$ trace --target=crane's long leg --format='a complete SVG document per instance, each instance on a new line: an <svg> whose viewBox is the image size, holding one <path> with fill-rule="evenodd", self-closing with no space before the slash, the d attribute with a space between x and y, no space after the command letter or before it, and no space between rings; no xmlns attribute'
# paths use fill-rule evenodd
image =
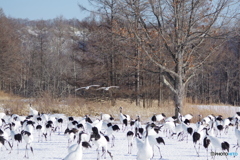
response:
<svg viewBox="0 0 240 160"><path fill-rule="evenodd" d="M113 160L113 157L110 151L107 150L107 152L110 156L112 160Z"/></svg>
<svg viewBox="0 0 240 160"><path fill-rule="evenodd" d="M26 145L25 152L25 156L23 157L28 158L28 154L27 147L27 143Z"/></svg>
<svg viewBox="0 0 240 160"><path fill-rule="evenodd" d="M238 143L237 145L233 146L233 148L236 147L236 148L235 152L236 154L239 147ZM234 157L235 157L235 156L234 155Z"/></svg>
<svg viewBox="0 0 240 160"><path fill-rule="evenodd" d="M114 145L115 137L116 136L112 135L112 143L111 147L115 146Z"/></svg>
<svg viewBox="0 0 240 160"><path fill-rule="evenodd" d="M160 148L161 147L157 146L159 151L160 156L160 160L162 158L161 151L160 152Z"/></svg>
<svg viewBox="0 0 240 160"><path fill-rule="evenodd" d="M194 144L194 147L198 157L199 157L199 152L197 151L196 144Z"/></svg>

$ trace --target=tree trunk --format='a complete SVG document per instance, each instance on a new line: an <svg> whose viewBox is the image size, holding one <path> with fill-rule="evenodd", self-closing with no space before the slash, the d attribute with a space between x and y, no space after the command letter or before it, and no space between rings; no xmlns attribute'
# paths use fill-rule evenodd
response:
<svg viewBox="0 0 240 160"><path fill-rule="evenodd" d="M177 80L176 85L176 93L174 97L175 107L175 116L178 117L179 113L181 114L183 106L183 104L185 96L185 88L183 83L179 80Z"/></svg>
<svg viewBox="0 0 240 160"><path fill-rule="evenodd" d="M159 85L158 83L159 87L158 92L158 107L160 107L162 98L161 85L161 80L162 82L161 78L161 74L162 70L159 66L159 72L158 79L159 83L158 81Z"/></svg>

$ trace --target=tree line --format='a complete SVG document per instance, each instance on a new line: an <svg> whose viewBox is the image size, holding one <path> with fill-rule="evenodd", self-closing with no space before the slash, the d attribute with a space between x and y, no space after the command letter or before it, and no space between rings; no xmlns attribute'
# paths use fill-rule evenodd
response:
<svg viewBox="0 0 240 160"><path fill-rule="evenodd" d="M193 103L222 103L234 105L239 105L240 100L239 71L240 42L238 20L235 13L229 16L226 10L231 3L226 0L215 2L207 0L188 0L184 1L172 0L163 1L159 0L104 0L100 1L89 0L98 10L90 11L79 5L82 10L88 11L93 14L82 21L75 19L68 20L61 16L51 20L37 20L33 21L13 18L5 16L1 9L0 18L0 89L27 97L40 97L46 95L56 98L72 96L96 99L109 98L114 105L115 98L129 98L139 106L148 107L152 105L153 100L157 100L159 105L168 100L174 100L176 106L182 107L184 100ZM79 87L97 84L101 86L121 86L109 92L95 89L76 91Z"/></svg>

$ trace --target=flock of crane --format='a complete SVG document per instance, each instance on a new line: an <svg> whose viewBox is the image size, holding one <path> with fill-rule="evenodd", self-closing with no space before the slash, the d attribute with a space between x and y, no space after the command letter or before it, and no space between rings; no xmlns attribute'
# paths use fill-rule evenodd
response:
<svg viewBox="0 0 240 160"><path fill-rule="evenodd" d="M154 154L154 147L157 147L159 153L160 159L162 158L161 147L164 147L166 138L170 139L175 138L179 141L192 141L196 152L196 156L200 156L199 151L201 147L206 149L206 154L209 155L209 150L214 151L224 151L229 152L230 144L221 138L223 134L228 134L229 127L231 126L235 127L236 145L235 143L236 153L240 145L240 129L239 131L240 112L238 112L234 115L225 119L220 115L217 116L209 115L203 118L200 114L198 123L190 123L193 116L192 114L182 115L179 113L178 117L166 117L164 113L159 114L155 114L145 123L141 122L140 115L133 119L128 115L124 114L122 106L119 109L119 117L114 117L111 115L106 113L97 118L94 118L87 115L78 120L74 117L58 117L48 114L41 114L30 106L30 111L28 116L21 116L16 114L10 115L6 115L4 112L0 113L0 147L3 152L3 146L11 153L14 147L19 154L19 143L25 142L25 158L29 158L29 150L34 154L34 150L32 143L34 140L40 142L46 140L51 140L51 136L63 133L68 138L68 154L62 160L82 160L85 148L96 147L97 149L96 155L97 159L108 158L115 159L109 148L115 146L115 132L122 132L126 135L126 139L128 142L128 154L132 154L133 145L136 144L137 150L136 160L149 160L158 154ZM33 135L39 135L36 137ZM32 133L37 132L37 134Z"/></svg>
<svg viewBox="0 0 240 160"><path fill-rule="evenodd" d="M78 91L83 89L88 90L91 88L96 87L99 87L95 90L104 90L109 91L109 89L114 88L119 88L119 86L112 86L104 87L100 87L99 86L101 85L88 85L90 86L81 87L74 90L77 91Z"/></svg>

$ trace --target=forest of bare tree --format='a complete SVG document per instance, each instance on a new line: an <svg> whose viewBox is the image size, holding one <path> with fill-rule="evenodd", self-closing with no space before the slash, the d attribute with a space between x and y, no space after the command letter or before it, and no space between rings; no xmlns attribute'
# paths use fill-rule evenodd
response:
<svg viewBox="0 0 240 160"><path fill-rule="evenodd" d="M73 96L96 100L100 98L109 98L113 104L116 98L130 99L138 105L145 107L151 107L152 101L157 100L159 106L166 101L173 100L176 106L182 107L184 101L192 103L221 103L235 105L240 105L240 31L238 15L235 11L228 11L229 5L238 5L239 2L224 0L213 2L209 0L116 0L90 0L97 10L92 12L91 16L83 20L71 19L65 19L61 16L51 20L40 20L32 21L24 19L16 19L4 16L4 11L0 9L0 90L27 97L33 97L50 96L54 98ZM120 88L109 91L92 89L75 91L77 88L95 84L102 86L119 86ZM88 11L84 6L78 6L83 10Z"/></svg>

